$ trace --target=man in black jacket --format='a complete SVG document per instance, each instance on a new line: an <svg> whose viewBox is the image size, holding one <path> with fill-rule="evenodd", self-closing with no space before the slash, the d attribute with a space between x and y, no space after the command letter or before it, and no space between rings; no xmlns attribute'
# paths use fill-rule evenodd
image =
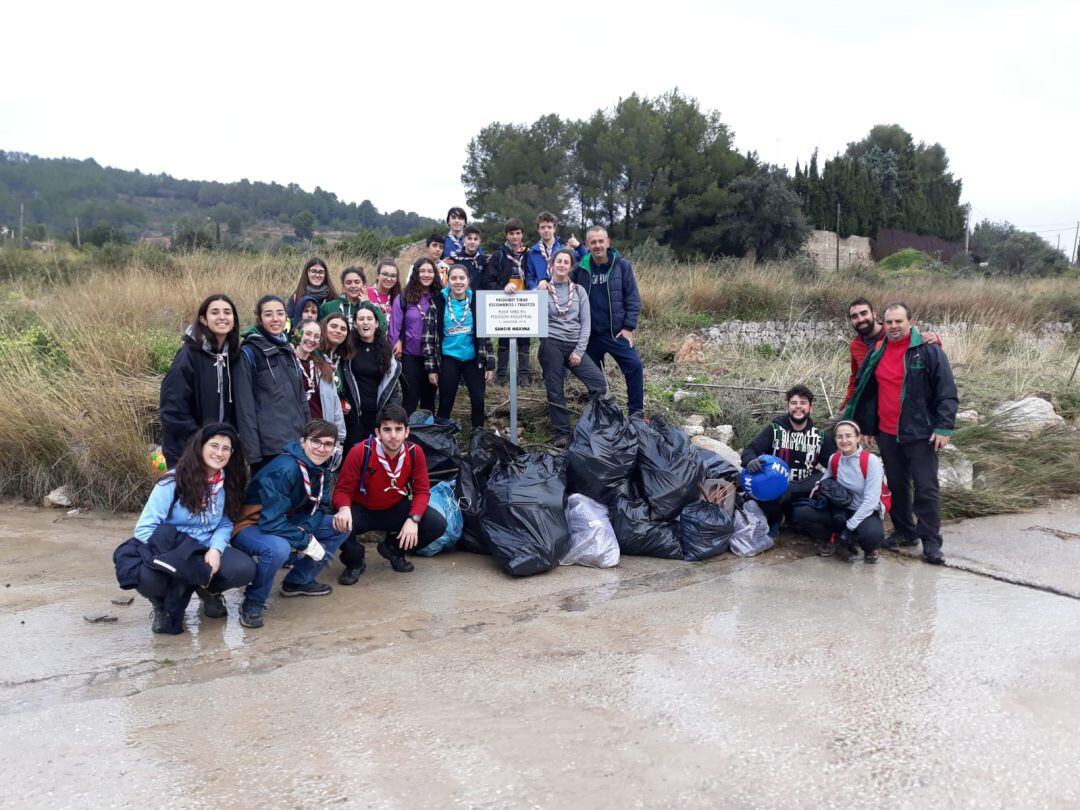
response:
<svg viewBox="0 0 1080 810"><path fill-rule="evenodd" d="M741 451L741 463L748 472L757 473L763 468L758 456L765 454L777 456L789 466L791 476L788 490L781 499L758 503L769 520L771 536L776 537L782 518L786 515L790 524L792 517L792 502L801 498L806 498L820 479L826 462L836 448L833 438L814 425L811 415L814 395L805 385L797 385L786 391L787 413L778 415Z"/></svg>
<svg viewBox="0 0 1080 810"><path fill-rule="evenodd" d="M870 445L875 440L880 450L892 499L891 515L894 531L885 541L885 548L914 544L921 539L924 559L931 564L943 564L937 452L949 443L954 428L958 402L957 390L948 360L940 345L926 344L917 329L913 328L911 309L904 302L894 302L885 307L883 320L887 341L867 355L858 372L855 391L843 416L857 422Z"/></svg>

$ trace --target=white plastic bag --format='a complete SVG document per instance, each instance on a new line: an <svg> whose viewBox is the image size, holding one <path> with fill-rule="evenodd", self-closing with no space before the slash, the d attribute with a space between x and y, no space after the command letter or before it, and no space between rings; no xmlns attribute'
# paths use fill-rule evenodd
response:
<svg viewBox="0 0 1080 810"><path fill-rule="evenodd" d="M618 564L620 556L619 546L605 506L581 494L569 495L566 515L571 537L571 547L559 564L564 565L575 564L600 568L613 567Z"/></svg>
<svg viewBox="0 0 1080 810"><path fill-rule="evenodd" d="M731 535L729 548L732 553L741 557L749 557L773 548L774 542L768 534L769 525L767 519L756 502L748 498L742 509L736 509L734 516L736 529Z"/></svg>

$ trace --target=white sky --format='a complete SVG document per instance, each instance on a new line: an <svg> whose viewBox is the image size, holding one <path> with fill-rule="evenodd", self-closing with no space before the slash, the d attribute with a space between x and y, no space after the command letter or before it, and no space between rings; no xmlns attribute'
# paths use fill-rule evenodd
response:
<svg viewBox="0 0 1080 810"><path fill-rule="evenodd" d="M426 3L66 3L25 1L4 8L0 148L48 156L93 157L102 164L193 179L276 181L332 191L348 202L369 198L382 212L401 208L440 218L465 196L459 180L468 140L490 121L530 122L545 112L580 118L629 94L657 95L676 86L723 116L739 147L791 168L817 146L825 158L880 123L900 123L919 140L943 143L977 220L985 216L1042 232L1054 244L1058 227L1067 253L1080 211L1080 92L1080 4L1073 2L832 2L634 2Z"/></svg>

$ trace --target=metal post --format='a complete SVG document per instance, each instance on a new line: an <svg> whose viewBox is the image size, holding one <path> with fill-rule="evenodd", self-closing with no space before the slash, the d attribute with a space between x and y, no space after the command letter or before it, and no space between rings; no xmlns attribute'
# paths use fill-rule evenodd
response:
<svg viewBox="0 0 1080 810"><path fill-rule="evenodd" d="M517 377L518 360L517 355L517 338L511 337L509 341L509 350L510 354L508 363L510 416L509 429L509 439L511 443L517 444L517 418L518 414Z"/></svg>

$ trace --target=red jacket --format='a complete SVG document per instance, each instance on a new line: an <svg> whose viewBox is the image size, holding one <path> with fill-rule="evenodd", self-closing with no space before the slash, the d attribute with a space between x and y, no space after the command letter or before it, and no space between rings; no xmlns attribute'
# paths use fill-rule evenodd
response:
<svg viewBox="0 0 1080 810"><path fill-rule="evenodd" d="M377 439L370 438L351 448L345 459L333 494L332 503L335 510L355 504L372 511L382 511L397 505L405 496L390 488L390 478L377 457L375 446ZM411 497L410 513L422 517L428 506L430 487L425 455L421 447L406 441L400 451L406 454L398 482L402 489L407 482ZM366 469L362 470L365 448L369 448ZM365 492L361 492L361 481Z"/></svg>

